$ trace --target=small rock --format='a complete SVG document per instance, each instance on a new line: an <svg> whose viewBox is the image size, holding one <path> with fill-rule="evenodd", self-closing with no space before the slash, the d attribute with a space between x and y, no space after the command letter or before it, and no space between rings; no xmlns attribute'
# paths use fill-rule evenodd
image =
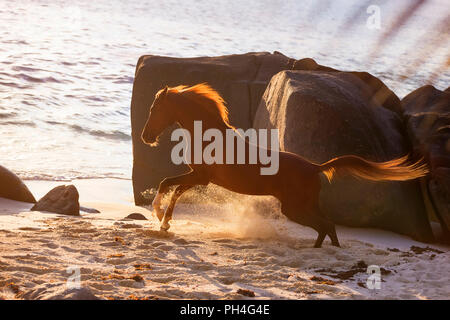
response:
<svg viewBox="0 0 450 320"><path fill-rule="evenodd" d="M152 270L152 266L151 268L150 264L135 264L134 266L136 270Z"/></svg>
<svg viewBox="0 0 450 320"><path fill-rule="evenodd" d="M137 282L142 282L144 281L143 277L138 274L136 274L131 277L129 278Z"/></svg>
<svg viewBox="0 0 450 320"><path fill-rule="evenodd" d="M366 262L362 260L358 261L352 268L353 269L367 269L368 266Z"/></svg>
<svg viewBox="0 0 450 320"><path fill-rule="evenodd" d="M343 280L348 280L354 278L352 277L359 273L364 273L367 271L367 267L368 267L366 262L362 260L360 260L349 269L351 270L341 271L335 271L331 269L320 269L316 270L316 272L323 273L328 276L338 279Z"/></svg>
<svg viewBox="0 0 450 320"><path fill-rule="evenodd" d="M50 191L35 204L31 209L31 211L43 211L55 213L76 216L80 216L79 212L80 208L79 203L79 195L77 190L74 185L63 185L56 187Z"/></svg>
<svg viewBox="0 0 450 320"><path fill-rule="evenodd" d="M182 238L177 238L179 239L176 239L172 242L175 244L180 245L184 245L188 244L188 240L187 242L186 240Z"/></svg>
<svg viewBox="0 0 450 320"><path fill-rule="evenodd" d="M82 207L80 205L80 211L81 211L89 213L100 213L100 211L94 208Z"/></svg>
<svg viewBox="0 0 450 320"><path fill-rule="evenodd" d="M253 291L245 289L239 289L238 288L237 293L242 295L244 296L251 297L255 297L255 293Z"/></svg>
<svg viewBox="0 0 450 320"><path fill-rule="evenodd" d="M148 220L143 214L139 213L134 213L130 214L123 219L141 220Z"/></svg>
<svg viewBox="0 0 450 320"><path fill-rule="evenodd" d="M382 266L380 269L381 275L388 275L392 273L392 271L384 268Z"/></svg>
<svg viewBox="0 0 450 320"><path fill-rule="evenodd" d="M421 254L426 252L430 252L439 254L444 253L443 251L429 247L430 246L424 247L426 248L415 246L411 246L410 251L411 251L417 254Z"/></svg>
<svg viewBox="0 0 450 320"><path fill-rule="evenodd" d="M312 276L310 279L310 280L319 283L317 284L334 285L337 283L335 281L331 280L321 277L316 276Z"/></svg>

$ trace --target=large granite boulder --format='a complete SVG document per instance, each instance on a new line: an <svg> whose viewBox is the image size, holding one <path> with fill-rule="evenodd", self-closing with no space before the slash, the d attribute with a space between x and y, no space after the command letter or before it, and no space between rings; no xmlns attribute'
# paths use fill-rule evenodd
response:
<svg viewBox="0 0 450 320"><path fill-rule="evenodd" d="M167 130L160 138L158 147L150 148L141 141L141 132L148 116L149 108L157 91L165 86L190 85L207 82L223 96L229 109L230 122L236 127L246 129L252 126L254 115L259 104L260 99L271 77L279 71L292 68L295 61L279 53L270 54L266 52L214 57L184 58L176 58L156 56L144 56L139 59L136 69L131 106L131 116L133 151L133 185L135 202L138 206L148 204L152 201L143 197L141 193L150 187L156 187L163 178L185 172L189 169L182 165L177 166L173 164L170 158L170 152L174 144L169 140L173 128Z"/></svg>
<svg viewBox="0 0 450 320"><path fill-rule="evenodd" d="M402 114L401 102L397 95L392 91L379 79L368 72L347 71L357 77L364 82L370 95L370 99L375 101L374 102L396 113L401 116ZM342 72L342 71L316 63L316 61L310 58L306 58L295 61L292 69L295 70L315 71L336 72Z"/></svg>
<svg viewBox="0 0 450 320"><path fill-rule="evenodd" d="M427 161L431 169L431 173L426 183L431 202L435 213L441 224L444 232L449 239L450 237L449 228L450 230L450 92L448 88L446 91L441 91L429 85L420 88L407 95L402 101L402 105L404 110L404 116L407 123L408 133L413 146L414 152L424 157Z"/></svg>
<svg viewBox="0 0 450 320"><path fill-rule="evenodd" d="M313 162L322 163L341 155L354 154L373 161L385 161L405 155L409 152L409 144L403 133L401 120L394 112L382 107L373 97L373 91L354 73L329 71L282 71L273 77L264 94L254 120L254 128L279 128L280 149L301 155ZM322 209L335 223L356 227L369 227L380 228L411 236L420 241L432 241L433 237L424 206L419 181L393 182L382 182L376 183L348 177L337 178L330 184L323 179L320 203Z"/></svg>
<svg viewBox="0 0 450 320"><path fill-rule="evenodd" d="M76 216L80 216L79 193L74 185L62 185L54 188L50 191L35 204L31 209L31 211L43 211L62 214Z"/></svg>
<svg viewBox="0 0 450 320"><path fill-rule="evenodd" d="M30 191L27 187L18 176L6 168L0 165L0 197L1 197L13 200L31 203L35 203L36 201L34 197Z"/></svg>

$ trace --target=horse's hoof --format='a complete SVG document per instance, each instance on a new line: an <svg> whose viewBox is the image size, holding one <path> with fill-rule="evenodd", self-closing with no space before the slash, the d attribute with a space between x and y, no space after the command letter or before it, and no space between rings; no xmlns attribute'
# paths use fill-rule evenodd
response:
<svg viewBox="0 0 450 320"><path fill-rule="evenodd" d="M341 248L340 244L338 243L333 243L335 244L331 244L336 247Z"/></svg>
<svg viewBox="0 0 450 320"><path fill-rule="evenodd" d="M168 231L170 227L170 226L167 222L166 224L162 224L160 227L160 231Z"/></svg>

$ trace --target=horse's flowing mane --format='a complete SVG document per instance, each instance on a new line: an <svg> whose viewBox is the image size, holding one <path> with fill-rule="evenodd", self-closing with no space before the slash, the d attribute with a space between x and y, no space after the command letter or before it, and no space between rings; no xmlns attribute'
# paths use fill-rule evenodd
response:
<svg viewBox="0 0 450 320"><path fill-rule="evenodd" d="M202 83L192 86L180 85L180 86L169 88L168 92L182 95L194 100L205 109L205 111L210 113L214 113L221 118L226 125L231 128L235 128L229 123L228 110L226 106L224 100L219 93L206 83Z"/></svg>

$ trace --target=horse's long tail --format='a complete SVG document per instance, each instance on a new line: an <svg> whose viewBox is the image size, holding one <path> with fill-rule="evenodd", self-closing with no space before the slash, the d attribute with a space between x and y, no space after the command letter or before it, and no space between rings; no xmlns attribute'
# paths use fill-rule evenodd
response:
<svg viewBox="0 0 450 320"><path fill-rule="evenodd" d="M330 183L336 175L346 174L365 179L375 181L391 180L400 181L415 179L426 175L429 171L427 165L421 160L414 163L410 163L408 155L386 162L375 162L369 161L357 156L351 155L346 155L331 160L318 166L319 170L325 174Z"/></svg>

